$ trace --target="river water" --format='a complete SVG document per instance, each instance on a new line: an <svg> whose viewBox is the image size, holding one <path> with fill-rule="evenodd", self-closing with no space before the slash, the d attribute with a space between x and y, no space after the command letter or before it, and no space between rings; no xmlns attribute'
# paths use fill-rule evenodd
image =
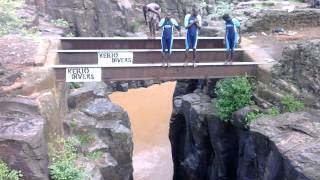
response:
<svg viewBox="0 0 320 180"><path fill-rule="evenodd" d="M134 180L172 180L173 170L170 142L168 138L169 128L169 122L172 111L172 97L175 86L175 82L168 82L158 85L154 85L148 88L131 89L127 92L116 92L110 95L112 102L122 106L128 113L130 118L133 134L134 149L133 154Z"/></svg>

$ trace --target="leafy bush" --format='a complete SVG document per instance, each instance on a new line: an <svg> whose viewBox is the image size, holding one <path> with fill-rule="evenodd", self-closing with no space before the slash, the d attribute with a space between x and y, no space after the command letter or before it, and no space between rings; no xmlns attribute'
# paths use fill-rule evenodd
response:
<svg viewBox="0 0 320 180"><path fill-rule="evenodd" d="M263 116L264 115L259 109L255 109L254 111L248 113L245 119L245 122L247 126L249 125L257 119Z"/></svg>
<svg viewBox="0 0 320 180"><path fill-rule="evenodd" d="M293 112L298 111L304 108L304 104L303 101L298 100L296 99L291 95L287 95L281 99L281 102L284 107L284 110L289 112Z"/></svg>
<svg viewBox="0 0 320 180"><path fill-rule="evenodd" d="M80 88L80 87L79 83L74 82L70 82L69 84L68 82L69 89L76 89Z"/></svg>
<svg viewBox="0 0 320 180"><path fill-rule="evenodd" d="M17 17L16 12L16 8L21 6L23 1L19 0L0 0L0 36L2 36L14 31L20 30L21 29L23 25L23 21L19 18Z"/></svg>
<svg viewBox="0 0 320 180"><path fill-rule="evenodd" d="M55 149L51 148L50 150L50 154L52 162L52 165L48 168L50 168L51 178L54 180L81 180L86 178L86 174L84 173L83 169L79 168L75 163L75 161L78 157L77 150L75 146L78 142L75 138L70 138L66 140L60 139L62 140L59 140L58 144L60 144L62 148L60 149Z"/></svg>
<svg viewBox="0 0 320 180"><path fill-rule="evenodd" d="M272 116L276 116L280 114L280 110L278 108L274 107L267 109L267 114Z"/></svg>
<svg viewBox="0 0 320 180"><path fill-rule="evenodd" d="M97 160L101 158L103 154L103 151L99 150L97 151L91 152L86 154L86 158L87 157L92 160Z"/></svg>
<svg viewBox="0 0 320 180"><path fill-rule="evenodd" d="M252 104L251 98L252 96L252 86L248 79L245 77L238 77L234 78L229 78L221 80L218 81L216 87L215 91L217 95L216 108L217 106L218 114L219 116L222 120L227 121L229 120L233 112L248 105Z"/></svg>
<svg viewBox="0 0 320 180"><path fill-rule="evenodd" d="M95 141L95 137L93 135L87 134L80 134L82 135L77 135L77 138L83 146L83 144L88 144L94 142Z"/></svg>
<svg viewBox="0 0 320 180"><path fill-rule="evenodd" d="M9 169L6 163L4 163L1 159L0 161L0 180L19 180L22 176L23 178L23 176L20 171L12 170Z"/></svg>
<svg viewBox="0 0 320 180"><path fill-rule="evenodd" d="M70 27L70 24L65 20L61 18L57 19L51 20L51 24L52 23L56 26L62 28L66 28Z"/></svg>

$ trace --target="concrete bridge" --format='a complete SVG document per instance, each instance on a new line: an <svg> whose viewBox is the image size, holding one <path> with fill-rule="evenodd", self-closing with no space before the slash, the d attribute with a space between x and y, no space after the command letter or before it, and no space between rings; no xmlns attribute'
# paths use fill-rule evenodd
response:
<svg viewBox="0 0 320 180"><path fill-rule="evenodd" d="M57 81L77 82L104 81L127 80L147 80L151 79L162 80L193 79L202 79L219 78L237 76L257 76L257 66L260 64L266 64L266 62L253 62L248 53L253 49L235 49L234 63L230 64L224 64L225 56L225 51L222 37L200 37L198 42L197 57L197 68L193 68L191 54L190 52L189 64L185 67L183 63L185 60L185 43L184 38L175 38L171 58L171 67L162 67L161 45L160 38L153 39L141 38L60 38L61 43L58 51L59 60L57 64L51 66L55 70Z"/></svg>

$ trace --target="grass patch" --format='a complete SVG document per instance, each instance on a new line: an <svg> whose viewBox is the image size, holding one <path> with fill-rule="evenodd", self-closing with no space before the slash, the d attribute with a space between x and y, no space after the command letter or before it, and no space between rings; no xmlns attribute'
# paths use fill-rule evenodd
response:
<svg viewBox="0 0 320 180"><path fill-rule="evenodd" d="M1 160L0 161L0 180L20 180L23 176L21 172L22 171L18 171L10 169L6 163Z"/></svg>
<svg viewBox="0 0 320 180"><path fill-rule="evenodd" d="M88 177L87 176L84 171L83 168L77 166L75 162L79 155L75 146L79 142L74 138L68 138L67 140L61 139L57 142L59 148L54 148L50 145L50 156L52 163L49 168L50 170L51 178L54 180L84 180Z"/></svg>
<svg viewBox="0 0 320 180"><path fill-rule="evenodd" d="M98 151L91 152L86 154L86 157L92 160L97 160L101 158L104 152L102 150L98 150Z"/></svg>
<svg viewBox="0 0 320 180"><path fill-rule="evenodd" d="M291 95L287 95L281 99L281 104L283 105L284 111L289 112L295 112L303 109L304 107L304 102L299 100L295 98Z"/></svg>

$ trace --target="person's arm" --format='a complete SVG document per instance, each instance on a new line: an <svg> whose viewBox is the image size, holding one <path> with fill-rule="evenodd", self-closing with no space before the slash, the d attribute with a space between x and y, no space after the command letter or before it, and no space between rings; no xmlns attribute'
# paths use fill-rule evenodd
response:
<svg viewBox="0 0 320 180"><path fill-rule="evenodd" d="M234 25L235 25L238 32L239 38L238 42L240 45L241 41L241 35L242 37L241 32L241 25L239 20L235 18L233 20Z"/></svg>
<svg viewBox="0 0 320 180"><path fill-rule="evenodd" d="M201 29L202 20L200 15L197 15L197 17L196 22L195 22L197 27L200 29Z"/></svg>
<svg viewBox="0 0 320 180"><path fill-rule="evenodd" d="M191 27L189 24L190 13L189 15L188 13L185 17L184 22L184 26L187 30L190 26Z"/></svg>
<svg viewBox="0 0 320 180"><path fill-rule="evenodd" d="M175 19L172 18L171 21L175 27L178 31L179 32L179 36L181 36L181 28Z"/></svg>
<svg viewBox="0 0 320 180"><path fill-rule="evenodd" d="M165 19L163 18L162 18L159 23L158 26L157 30L158 30L162 27L164 26Z"/></svg>
<svg viewBox="0 0 320 180"><path fill-rule="evenodd" d="M239 45L241 42L241 38L242 40L241 36L242 38L240 25L237 29L238 29L239 39L239 43L238 41Z"/></svg>
<svg viewBox="0 0 320 180"><path fill-rule="evenodd" d="M158 16L159 20L161 17L160 16L160 12L154 8L152 7L153 8L149 8L148 10L154 13Z"/></svg>

